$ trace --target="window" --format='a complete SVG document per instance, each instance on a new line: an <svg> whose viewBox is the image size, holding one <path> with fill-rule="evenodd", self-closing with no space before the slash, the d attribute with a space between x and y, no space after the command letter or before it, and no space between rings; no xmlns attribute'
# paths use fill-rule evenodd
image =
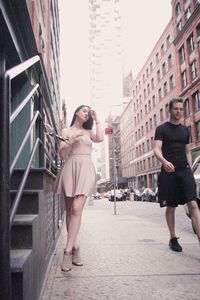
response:
<svg viewBox="0 0 200 300"><path fill-rule="evenodd" d="M162 94L161 87L158 91L159 100L163 99L162 98Z"/></svg>
<svg viewBox="0 0 200 300"><path fill-rule="evenodd" d="M171 75L169 79L170 87L170 91L172 91L174 89L175 85L175 80L174 75Z"/></svg>
<svg viewBox="0 0 200 300"><path fill-rule="evenodd" d="M157 51L156 56L156 63L158 63L159 59L159 53Z"/></svg>
<svg viewBox="0 0 200 300"><path fill-rule="evenodd" d="M151 117L149 121L150 125L150 130L154 129L153 128L153 124L152 119Z"/></svg>
<svg viewBox="0 0 200 300"><path fill-rule="evenodd" d="M146 89L144 89L144 100L146 97Z"/></svg>
<svg viewBox="0 0 200 300"><path fill-rule="evenodd" d="M164 44L162 44L161 49L161 55L165 54L164 53Z"/></svg>
<svg viewBox="0 0 200 300"><path fill-rule="evenodd" d="M143 74L143 84L145 81L145 74Z"/></svg>
<svg viewBox="0 0 200 300"><path fill-rule="evenodd" d="M148 96L150 93L150 85L148 83L147 88Z"/></svg>
<svg viewBox="0 0 200 300"><path fill-rule="evenodd" d="M191 34L189 38L187 40L188 54L191 54L194 50L194 41L193 34Z"/></svg>
<svg viewBox="0 0 200 300"><path fill-rule="evenodd" d="M158 126L157 125L157 120L156 115L155 113L153 118L154 120L154 127Z"/></svg>
<svg viewBox="0 0 200 300"><path fill-rule="evenodd" d="M157 73L157 81L159 82L161 78L160 74L160 70L158 70Z"/></svg>
<svg viewBox="0 0 200 300"><path fill-rule="evenodd" d="M183 46L179 49L178 54L179 52L179 61L181 65L185 60L185 53L184 46Z"/></svg>
<svg viewBox="0 0 200 300"><path fill-rule="evenodd" d="M169 107L168 102L165 106L165 118L167 119L169 116Z"/></svg>
<svg viewBox="0 0 200 300"><path fill-rule="evenodd" d="M171 53L168 57L168 68L169 70L172 66L172 57Z"/></svg>
<svg viewBox="0 0 200 300"><path fill-rule="evenodd" d="M164 62L162 66L163 77L166 73L166 63Z"/></svg>
<svg viewBox="0 0 200 300"><path fill-rule="evenodd" d="M141 135L144 136L144 129L142 125L141 130Z"/></svg>
<svg viewBox="0 0 200 300"><path fill-rule="evenodd" d="M197 71L196 60L194 60L190 65L191 79L192 80L194 80L197 76Z"/></svg>
<svg viewBox="0 0 200 300"><path fill-rule="evenodd" d="M200 49L200 25L199 23L196 29L197 35L197 42Z"/></svg>
<svg viewBox="0 0 200 300"><path fill-rule="evenodd" d="M150 71L154 70L153 69L153 63L151 61L150 66Z"/></svg>
<svg viewBox="0 0 200 300"><path fill-rule="evenodd" d="M186 69L185 71L181 73L182 89L183 87L183 89L187 86L187 82Z"/></svg>
<svg viewBox="0 0 200 300"><path fill-rule="evenodd" d="M167 82L165 82L164 85L164 96L167 95Z"/></svg>
<svg viewBox="0 0 200 300"><path fill-rule="evenodd" d="M190 116L189 101L189 99L186 99L184 103L184 117L187 118Z"/></svg>
<svg viewBox="0 0 200 300"><path fill-rule="evenodd" d="M147 104L145 104L145 114L147 114L148 113L147 108Z"/></svg>
<svg viewBox="0 0 200 300"><path fill-rule="evenodd" d="M154 108L156 104L155 95L152 97L152 102Z"/></svg>
<svg viewBox="0 0 200 300"><path fill-rule="evenodd" d="M198 91L196 92L192 95L192 98L195 112L199 111L200 109L200 98L199 91Z"/></svg>
<svg viewBox="0 0 200 300"><path fill-rule="evenodd" d="M143 115L142 112L142 108L140 111L140 119L142 120Z"/></svg>
<svg viewBox="0 0 200 300"><path fill-rule="evenodd" d="M147 67L146 72L146 77L147 79L149 75L149 71Z"/></svg>
<svg viewBox="0 0 200 300"><path fill-rule="evenodd" d="M168 49L170 45L170 35L169 35L166 40L166 45Z"/></svg>
<svg viewBox="0 0 200 300"><path fill-rule="evenodd" d="M149 100L148 103L148 109L150 112L151 108L151 100Z"/></svg>
<svg viewBox="0 0 200 300"><path fill-rule="evenodd" d="M200 140L200 122L199 120L196 124L196 134L197 140Z"/></svg>
<svg viewBox="0 0 200 300"><path fill-rule="evenodd" d="M154 87L154 79L152 77L151 82L151 88L153 91Z"/></svg>
<svg viewBox="0 0 200 300"><path fill-rule="evenodd" d="M161 107L160 112L160 122L164 121L163 120L163 109Z"/></svg>
<svg viewBox="0 0 200 300"><path fill-rule="evenodd" d="M180 3L177 3L175 10L176 15L178 16L181 12L181 8Z"/></svg>
<svg viewBox="0 0 200 300"><path fill-rule="evenodd" d="M146 122L146 132L148 132L148 122Z"/></svg>
<svg viewBox="0 0 200 300"><path fill-rule="evenodd" d="M182 20L180 20L177 24L177 32L179 33L182 29Z"/></svg>
<svg viewBox="0 0 200 300"><path fill-rule="evenodd" d="M191 14L191 7L190 6L186 9L185 14L187 20L190 18Z"/></svg>

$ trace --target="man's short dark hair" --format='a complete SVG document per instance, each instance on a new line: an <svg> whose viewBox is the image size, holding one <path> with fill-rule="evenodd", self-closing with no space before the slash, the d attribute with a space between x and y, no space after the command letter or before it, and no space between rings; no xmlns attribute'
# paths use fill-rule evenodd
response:
<svg viewBox="0 0 200 300"><path fill-rule="evenodd" d="M183 104L184 103L184 99L180 97L176 97L172 98L169 102L169 112L172 108L174 103L179 102L177 103L182 103Z"/></svg>

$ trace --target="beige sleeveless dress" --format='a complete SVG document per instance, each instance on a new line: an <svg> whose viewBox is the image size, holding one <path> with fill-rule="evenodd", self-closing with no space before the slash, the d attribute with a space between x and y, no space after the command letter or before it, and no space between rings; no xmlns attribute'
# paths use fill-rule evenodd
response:
<svg viewBox="0 0 200 300"><path fill-rule="evenodd" d="M74 197L80 195L90 196L96 192L96 174L94 166L91 158L92 148L92 141L85 137L80 137L73 143L71 151L66 160L61 170L56 179L54 188L54 192L58 194L68 197Z"/></svg>

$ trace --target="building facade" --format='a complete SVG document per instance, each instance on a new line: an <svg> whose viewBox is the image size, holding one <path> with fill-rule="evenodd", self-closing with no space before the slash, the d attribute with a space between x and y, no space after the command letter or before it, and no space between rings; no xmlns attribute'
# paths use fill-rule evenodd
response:
<svg viewBox="0 0 200 300"><path fill-rule="evenodd" d="M185 100L184 107L184 124L189 127L191 134L190 148L191 148L193 159L200 154L200 1L196 0L192 1L172 1L172 14L174 33L174 44L176 51L177 71L177 80L179 95Z"/></svg>
<svg viewBox="0 0 200 300"><path fill-rule="evenodd" d="M133 91L131 106L124 115L122 113L121 120L128 114L129 116L127 126L125 121L121 126L126 127L127 132L129 130L128 141L129 146L124 144L123 137L121 137L123 145L122 150L123 161L127 163L122 166L122 172L130 173L132 184L137 188L148 187L155 189L157 182L157 178L160 167L159 163L153 153L153 144L155 129L158 125L166 121L168 117L168 103L170 98L176 95L178 91L176 73L176 65L175 61L176 57L173 41L174 37L172 20L171 19L164 31L137 77L133 82Z"/></svg>
<svg viewBox="0 0 200 300"><path fill-rule="evenodd" d="M200 138L200 76L200 18L200 1L196 0L186 1L172 1L172 17L148 58L137 77L133 82L133 89L132 102L129 104L120 117L121 135L122 174L126 174L132 185L137 188L149 187L155 190L157 186L157 180L160 169L160 165L153 152L153 148L155 129L157 126L168 120L168 103L171 98L175 96L181 96L185 100L184 109L184 118L183 123L190 128L191 134L191 141L190 145L194 159L199 154Z"/></svg>
<svg viewBox="0 0 200 300"><path fill-rule="evenodd" d="M63 218L64 209L62 199L58 196L53 195L53 187L58 167L58 140L45 134L45 123L50 124L57 133L60 119L59 68L59 25L58 0L43 1L23 0L18 1L2 0L0 4L0 34L1 38L0 49L0 136L1 143L0 152L0 223L0 255L1 259L0 282L0 294L2 299L26 299L35 300L39 298L46 271L60 232L59 225Z"/></svg>

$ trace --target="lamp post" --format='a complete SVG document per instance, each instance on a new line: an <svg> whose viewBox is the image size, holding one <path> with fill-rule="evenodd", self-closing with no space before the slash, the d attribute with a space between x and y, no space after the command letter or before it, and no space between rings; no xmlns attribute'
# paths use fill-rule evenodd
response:
<svg viewBox="0 0 200 300"><path fill-rule="evenodd" d="M116 206L116 167L115 150L114 133L114 128L112 127L108 127L106 128L105 129L105 134L108 135L112 135L112 147L113 157L110 157L110 160L113 160L113 182L114 198L114 215L118 214L117 213Z"/></svg>

